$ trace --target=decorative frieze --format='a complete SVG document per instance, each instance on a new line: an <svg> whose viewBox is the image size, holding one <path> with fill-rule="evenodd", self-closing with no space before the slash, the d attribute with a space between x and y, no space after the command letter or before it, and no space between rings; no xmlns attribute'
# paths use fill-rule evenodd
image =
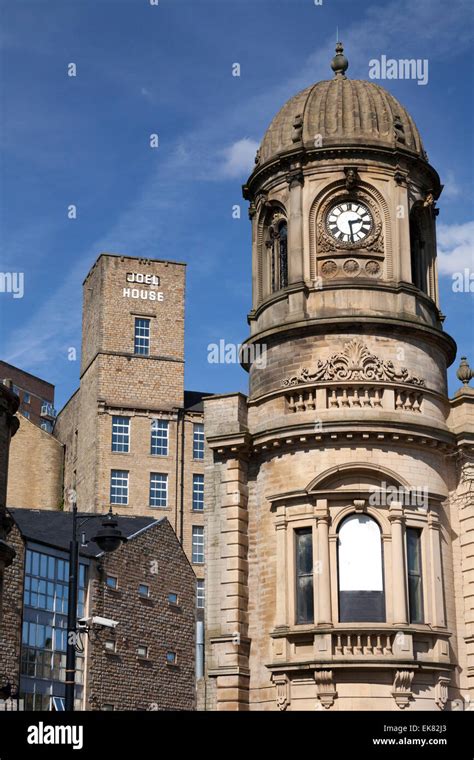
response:
<svg viewBox="0 0 474 760"><path fill-rule="evenodd" d="M385 360L371 353L366 345L355 338L344 344L343 351L334 354L325 361L319 359L313 372L304 367L297 375L286 378L283 382L283 387L292 387L311 382L338 381L386 381L416 385L421 387L425 386L425 380L411 374L408 369L404 367L396 369L393 362Z"/></svg>

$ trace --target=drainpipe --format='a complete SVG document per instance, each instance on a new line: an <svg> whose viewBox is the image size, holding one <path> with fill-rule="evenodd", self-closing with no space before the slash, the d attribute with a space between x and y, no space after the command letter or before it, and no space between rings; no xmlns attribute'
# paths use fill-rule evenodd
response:
<svg viewBox="0 0 474 760"><path fill-rule="evenodd" d="M180 543L183 544L184 534L184 474L185 466L184 468L185 440L185 411L183 407L178 413L181 417L181 465L180 488Z"/></svg>

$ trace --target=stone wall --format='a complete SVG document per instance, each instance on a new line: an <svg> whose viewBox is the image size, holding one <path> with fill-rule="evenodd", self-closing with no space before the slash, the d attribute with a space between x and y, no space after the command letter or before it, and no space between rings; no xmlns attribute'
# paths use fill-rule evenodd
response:
<svg viewBox="0 0 474 760"><path fill-rule="evenodd" d="M10 450L9 477L7 495L7 506L12 507L42 509L57 509L61 506L63 499L62 487L64 446L53 436L40 428L24 417L20 416L20 424L18 432L12 440Z"/></svg>

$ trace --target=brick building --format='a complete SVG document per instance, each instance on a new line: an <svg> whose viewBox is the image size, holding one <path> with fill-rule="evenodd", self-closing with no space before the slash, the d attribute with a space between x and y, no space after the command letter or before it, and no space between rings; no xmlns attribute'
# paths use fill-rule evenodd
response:
<svg viewBox="0 0 474 760"><path fill-rule="evenodd" d="M64 488L76 490L79 509L105 513L111 505L114 511L129 515L166 515L194 567L198 581L198 604L202 609L204 597L204 470L203 393L184 391L184 325L185 265L180 263L107 254L100 254L83 283L83 312L80 386L58 415L53 434L65 447Z"/></svg>
<svg viewBox="0 0 474 760"><path fill-rule="evenodd" d="M2 609L4 572L14 559L14 550L9 541L9 535L11 527L11 520L8 515L6 509L7 486L9 467L9 457L11 442L19 427L19 423L16 413L19 403L18 397L6 386L0 384L0 629L2 622Z"/></svg>
<svg viewBox="0 0 474 760"><path fill-rule="evenodd" d="M104 628L93 625L88 635L82 634L76 661L76 709L99 710L189 710L195 707L194 658L195 650L195 575L166 517L118 517L119 528L128 539L115 553L105 556L90 539L97 531L101 517L81 514L79 520L87 519L82 528L87 545L80 548L78 618L98 616L118 622L116 628ZM10 536L16 555L12 565L5 570L5 619L0 631L1 686L8 682L18 687L26 709L51 709L53 698L61 703L64 697L68 561L68 547L71 531L71 514L66 512L16 509L10 511L14 524Z"/></svg>
<svg viewBox="0 0 474 760"><path fill-rule="evenodd" d="M54 385L32 374L0 360L0 382L7 384L19 398L19 412L34 424L49 432L52 430L56 413L54 406Z"/></svg>

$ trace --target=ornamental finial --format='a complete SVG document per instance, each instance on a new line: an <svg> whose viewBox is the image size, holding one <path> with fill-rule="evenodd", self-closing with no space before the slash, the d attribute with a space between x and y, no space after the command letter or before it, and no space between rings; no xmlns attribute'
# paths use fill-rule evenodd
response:
<svg viewBox="0 0 474 760"><path fill-rule="evenodd" d="M343 53L343 46L341 42L337 42L335 50L336 54L331 62L331 68L333 69L336 79L337 77L345 79L346 78L345 73L348 68L349 64L347 59Z"/></svg>

